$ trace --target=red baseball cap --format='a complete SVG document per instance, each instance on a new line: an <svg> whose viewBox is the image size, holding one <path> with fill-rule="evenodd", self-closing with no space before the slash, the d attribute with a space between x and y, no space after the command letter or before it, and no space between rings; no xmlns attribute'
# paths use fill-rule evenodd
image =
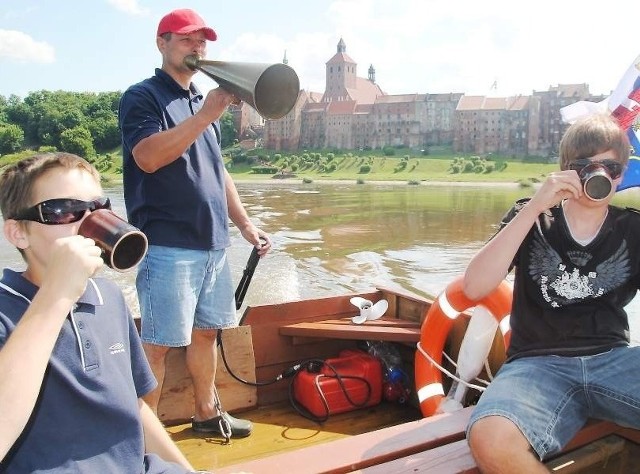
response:
<svg viewBox="0 0 640 474"><path fill-rule="evenodd" d="M169 13L162 18L159 23L157 32L157 36L167 33L172 33L185 35L198 31L203 31L207 40L214 41L217 39L217 35L213 29L207 26L202 18L191 9L178 9Z"/></svg>

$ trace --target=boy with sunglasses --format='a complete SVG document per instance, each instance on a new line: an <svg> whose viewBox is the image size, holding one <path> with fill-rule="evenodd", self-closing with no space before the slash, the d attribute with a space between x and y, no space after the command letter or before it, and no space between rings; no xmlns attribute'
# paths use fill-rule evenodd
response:
<svg viewBox="0 0 640 474"><path fill-rule="evenodd" d="M109 200L102 197L99 174L88 162L72 154L57 153L33 156L5 168L0 178L0 207L4 220L4 236L19 250L26 262L26 269L22 272L5 269L0 284L0 471L10 473L43 472L71 472L184 473L193 469L174 444L157 418L140 398L155 387L156 382L147 362L134 324L121 292L112 281L92 277L102 266L101 251L92 240L76 234L81 222L92 210L110 208Z"/></svg>
<svg viewBox="0 0 640 474"><path fill-rule="evenodd" d="M510 319L511 339L506 361L479 401L471 417L467 435L474 458L483 472L548 472L541 461L562 449L590 417L609 420L621 425L640 428L640 347L630 347L629 327L625 307L634 297L640 285L640 213L609 205L628 162L630 148L626 134L609 115L596 115L579 121L569 127L560 144L560 171L551 173L530 200L519 201L504 218L500 230L471 260L464 277L464 291L471 299L480 299L490 293L511 269L515 269L513 306ZM588 180L595 172L600 176L599 193L590 193Z"/></svg>

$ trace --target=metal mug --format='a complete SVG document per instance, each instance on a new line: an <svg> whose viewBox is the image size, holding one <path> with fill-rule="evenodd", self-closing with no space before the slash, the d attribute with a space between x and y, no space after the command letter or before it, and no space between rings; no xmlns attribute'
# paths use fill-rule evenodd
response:
<svg viewBox="0 0 640 474"><path fill-rule="evenodd" d="M94 240L96 244L102 251L101 257L108 266L116 271L123 272L130 270L138 264L146 254L148 247L148 242L145 234L111 211L106 209L100 209L92 212L84 219L78 230L78 234Z"/></svg>
<svg viewBox="0 0 640 474"><path fill-rule="evenodd" d="M586 166L580 171L579 175L585 195L590 199L594 201L599 201L603 200L609 196L613 187L613 182L606 168L606 167L594 162L594 163Z"/></svg>

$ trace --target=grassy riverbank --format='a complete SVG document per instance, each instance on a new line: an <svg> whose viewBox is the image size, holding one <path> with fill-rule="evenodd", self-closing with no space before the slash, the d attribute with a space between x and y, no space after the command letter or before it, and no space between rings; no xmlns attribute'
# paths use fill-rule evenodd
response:
<svg viewBox="0 0 640 474"><path fill-rule="evenodd" d="M372 158L368 172L361 172L356 159L346 160L336 170L329 172L319 169L311 169L281 172L267 175L254 173L250 166L228 166L228 170L234 179L242 180L289 179L297 179L303 181L314 181L319 180L366 182L374 181L397 182L404 182L410 184L416 184L434 182L457 183L467 182L474 183L518 183L522 185L532 184L544 180L545 176L558 168L558 164L545 164L514 162L506 162L507 166L503 171L477 172L452 172L451 168L452 158L414 158L409 160L407 166L403 169L399 169L401 158Z"/></svg>
<svg viewBox="0 0 640 474"><path fill-rule="evenodd" d="M526 162L496 158L492 160L482 160L476 157L464 157L447 154L436 156L419 156L406 154L401 157L393 156L376 156L373 151L367 154L359 153L304 153L300 155L272 154L266 163L273 170L263 173L256 172L266 160L250 157L245 161L232 160L230 156L226 156L226 166L234 179L243 181L258 180L262 181L279 179L296 180L307 182L320 181L339 181L359 183L374 182L394 182L411 184L442 183L514 183L526 186L542 181L548 173L558 169L558 165ZM101 173L105 185L116 184L122 182L122 161L120 149L113 152L98 156L92 160ZM0 167L35 153L34 151L26 151L19 153L0 157ZM472 167L470 162L475 161L480 166Z"/></svg>
<svg viewBox="0 0 640 474"><path fill-rule="evenodd" d="M300 151L287 154L255 150L243 152L237 149L228 149L227 168L234 178L243 180L264 179L264 175L274 178L288 177L304 180L332 180L366 182L371 181L396 181L417 184L424 182L520 183L527 184L538 182L550 172L557 169L557 164L542 162L533 158L521 161L495 155L487 157L469 156L453 154L450 149L433 149L428 153L407 149L386 148L381 150L335 152L327 151Z"/></svg>

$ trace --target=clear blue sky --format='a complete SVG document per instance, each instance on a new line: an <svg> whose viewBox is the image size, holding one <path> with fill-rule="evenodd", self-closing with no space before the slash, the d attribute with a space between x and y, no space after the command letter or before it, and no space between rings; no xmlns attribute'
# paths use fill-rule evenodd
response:
<svg viewBox="0 0 640 474"><path fill-rule="evenodd" d="M570 0L537 0L533 2L457 0L226 0L193 0L189 2L166 0L2 0L0 11L0 95L23 97L36 90L121 91L131 84L150 76L161 61L154 43L158 19L173 8L194 8L218 34L218 41L209 45L208 58L229 61L280 62L286 49L289 63L298 73L302 88L323 93L326 61L334 55L339 38L344 38L349 56L358 63L358 76L366 77L370 63L375 66L377 83L389 94L463 92L468 94L497 95L530 94L563 83L588 83L593 94L608 94L640 52L640 30L635 23L638 3L630 1L596 2L592 8L590 2ZM205 91L216 84L203 76L195 80ZM495 81L498 89L489 90Z"/></svg>

